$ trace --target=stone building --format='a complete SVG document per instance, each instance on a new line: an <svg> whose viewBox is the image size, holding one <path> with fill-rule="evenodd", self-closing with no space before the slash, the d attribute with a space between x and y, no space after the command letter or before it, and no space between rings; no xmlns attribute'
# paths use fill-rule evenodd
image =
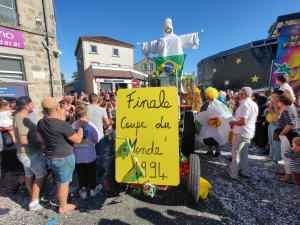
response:
<svg viewBox="0 0 300 225"><path fill-rule="evenodd" d="M21 79L36 83L25 87L1 87L0 92L0 97L5 98L18 97L24 95L29 95L32 99L35 106L35 110L41 118L41 101L47 97L54 96L58 98L62 98L62 90L60 70L59 53L56 32L56 25L54 8L54 4L53 0L0 0L0 78Z"/></svg>
<svg viewBox="0 0 300 225"><path fill-rule="evenodd" d="M152 76L152 74L156 71L156 67L155 63L153 59L149 57L147 57L145 58L134 65L134 69L147 74Z"/></svg>

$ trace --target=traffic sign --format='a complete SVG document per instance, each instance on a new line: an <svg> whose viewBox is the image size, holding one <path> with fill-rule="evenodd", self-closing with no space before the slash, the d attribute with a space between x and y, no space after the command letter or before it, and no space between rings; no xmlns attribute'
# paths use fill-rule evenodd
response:
<svg viewBox="0 0 300 225"><path fill-rule="evenodd" d="M132 87L135 87L133 88L138 87L138 82L136 78L133 78L132 81Z"/></svg>

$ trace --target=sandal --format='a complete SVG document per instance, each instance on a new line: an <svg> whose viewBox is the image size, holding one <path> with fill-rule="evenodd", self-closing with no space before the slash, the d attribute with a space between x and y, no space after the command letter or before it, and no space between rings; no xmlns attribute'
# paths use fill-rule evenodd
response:
<svg viewBox="0 0 300 225"><path fill-rule="evenodd" d="M284 176L285 175L285 171L281 170L276 170L272 172L279 175L283 175Z"/></svg>
<svg viewBox="0 0 300 225"><path fill-rule="evenodd" d="M284 182L289 184L293 184L292 180L291 179L287 180L283 177L278 177L274 176L273 178L278 181Z"/></svg>

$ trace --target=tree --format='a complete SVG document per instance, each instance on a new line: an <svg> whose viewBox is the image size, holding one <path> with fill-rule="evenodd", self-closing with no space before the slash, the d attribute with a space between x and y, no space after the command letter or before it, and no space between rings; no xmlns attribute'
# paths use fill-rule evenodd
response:
<svg viewBox="0 0 300 225"><path fill-rule="evenodd" d="M74 82L77 78L78 80L78 72L73 72L73 75L71 76Z"/></svg>
<svg viewBox="0 0 300 225"><path fill-rule="evenodd" d="M66 81L63 73L61 73L61 81L63 87L66 83Z"/></svg>

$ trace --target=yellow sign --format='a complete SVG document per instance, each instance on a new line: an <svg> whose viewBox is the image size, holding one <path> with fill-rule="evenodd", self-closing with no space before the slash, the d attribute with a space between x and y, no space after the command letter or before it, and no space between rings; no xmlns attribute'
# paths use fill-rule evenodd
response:
<svg viewBox="0 0 300 225"><path fill-rule="evenodd" d="M154 185L163 185L174 186L178 185L180 181L179 166L179 149L178 126L178 96L176 87L156 87L154 88L126 89L122 89L118 91L117 108L117 119L116 132L117 136L127 138L129 143L124 139L116 138L116 181L120 183L135 183L142 184L147 181Z"/></svg>

